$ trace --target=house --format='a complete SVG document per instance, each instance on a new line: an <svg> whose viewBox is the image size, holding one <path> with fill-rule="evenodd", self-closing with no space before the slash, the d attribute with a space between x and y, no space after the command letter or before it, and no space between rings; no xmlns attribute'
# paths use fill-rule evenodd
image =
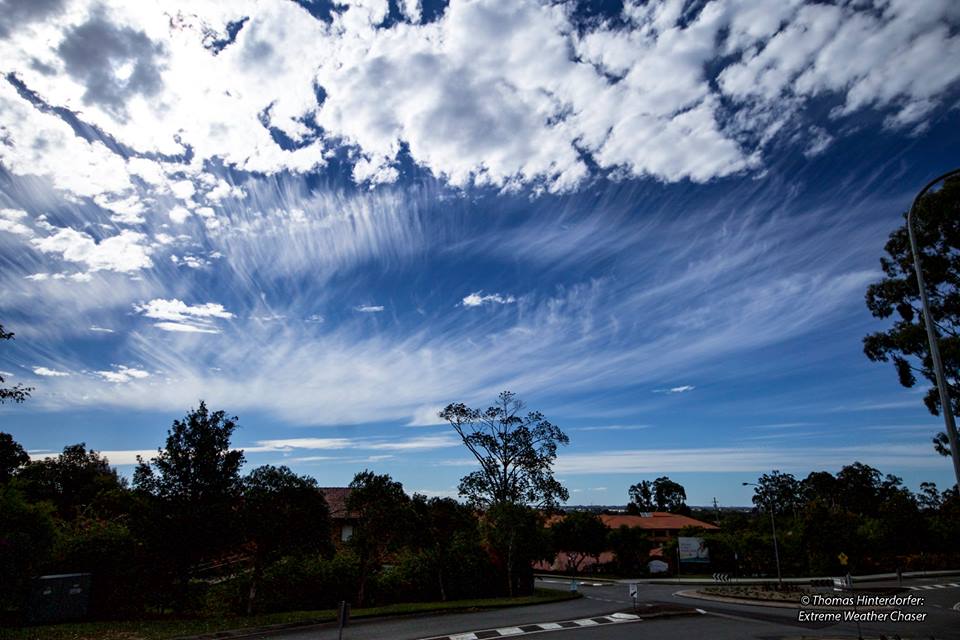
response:
<svg viewBox="0 0 960 640"><path fill-rule="evenodd" d="M698 520L688 516L663 512L645 512L638 515L615 515L601 514L597 515L603 523L612 530L624 526L646 530L655 547L650 553L651 558L663 559L662 544L678 537L683 528L698 528L708 531L720 530L716 525ZM564 571L567 567L567 555L559 550L553 564L540 562L535 568L542 571ZM584 568L597 563L604 564L614 561L613 552L605 551L597 558L586 558ZM563 515L554 515L547 519L546 526L550 526L564 517Z"/></svg>
<svg viewBox="0 0 960 640"><path fill-rule="evenodd" d="M663 512L645 512L638 515L600 515L601 520L611 529L616 529L623 525L642 528L648 532L652 541L656 544L660 544L674 538L678 537L681 530L687 527L694 527L709 531L720 530L716 525L698 520L688 516Z"/></svg>
<svg viewBox="0 0 960 640"><path fill-rule="evenodd" d="M346 542L352 537L357 521L357 515L347 510L347 501L351 492L350 487L320 487L319 490L323 493L329 508L330 516L331 531L335 542Z"/></svg>

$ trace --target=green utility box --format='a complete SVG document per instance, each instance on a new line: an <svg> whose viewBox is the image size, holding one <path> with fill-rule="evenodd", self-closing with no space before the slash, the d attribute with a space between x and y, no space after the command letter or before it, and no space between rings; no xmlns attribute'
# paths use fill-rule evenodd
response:
<svg viewBox="0 0 960 640"><path fill-rule="evenodd" d="M33 579L27 610L27 623L32 624L51 623L82 619L87 613L91 583L91 573L73 573L41 576Z"/></svg>

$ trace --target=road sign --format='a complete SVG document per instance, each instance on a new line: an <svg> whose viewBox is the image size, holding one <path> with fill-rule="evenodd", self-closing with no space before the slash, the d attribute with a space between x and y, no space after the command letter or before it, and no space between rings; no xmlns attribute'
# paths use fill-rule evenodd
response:
<svg viewBox="0 0 960 640"><path fill-rule="evenodd" d="M851 577L848 573L847 576L841 577L837 577L833 578L833 591L847 591L852 590L852 581Z"/></svg>
<svg viewBox="0 0 960 640"><path fill-rule="evenodd" d="M839 561L842 566L847 566L849 558L848 557L845 553L841 552L842 553L839 553L837 557Z"/></svg>
<svg viewBox="0 0 960 640"><path fill-rule="evenodd" d="M638 598L638 583L629 583L629 594L631 598Z"/></svg>
<svg viewBox="0 0 960 640"><path fill-rule="evenodd" d="M714 573L713 578L715 582L720 582L722 583L729 582L730 578L729 574L723 573Z"/></svg>

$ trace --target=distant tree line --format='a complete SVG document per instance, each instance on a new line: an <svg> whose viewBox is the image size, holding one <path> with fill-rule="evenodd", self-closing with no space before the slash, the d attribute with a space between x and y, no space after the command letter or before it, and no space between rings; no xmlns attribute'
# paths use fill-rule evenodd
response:
<svg viewBox="0 0 960 640"><path fill-rule="evenodd" d="M955 543L960 537L960 498L955 487L942 492L932 483L922 483L918 493L911 492L898 477L884 474L872 467L858 462L845 466L835 474L818 470L799 480L791 474L774 471L759 478L753 499L754 513L725 513L720 522L721 531L705 533L714 567L718 570L740 575L772 575L774 564L770 511L774 513L782 567L785 575L836 575L879 572L955 567L960 559ZM849 558L847 566L838 560L841 553ZM711 518L708 511L702 517Z"/></svg>

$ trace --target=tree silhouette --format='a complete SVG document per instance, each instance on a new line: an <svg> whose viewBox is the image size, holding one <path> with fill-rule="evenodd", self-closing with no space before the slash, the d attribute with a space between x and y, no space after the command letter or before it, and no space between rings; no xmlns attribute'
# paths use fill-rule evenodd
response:
<svg viewBox="0 0 960 640"><path fill-rule="evenodd" d="M19 383L11 387L6 387L0 386L0 404L10 401L17 403L22 403L29 397L34 388L25 386ZM0 324L0 340L10 340L14 339L14 333L5 331L2 324ZM5 379L0 372L0 385L4 385Z"/></svg>
<svg viewBox="0 0 960 640"><path fill-rule="evenodd" d="M438 415L451 424L465 445L480 465L480 469L465 476L459 484L459 493L474 505L485 508L505 504L527 504L542 508L556 508L560 502L569 500L569 492L553 477L552 466L556 458L558 445L567 445L570 439L538 411L522 414L525 404L512 392L504 391L498 397L496 404L484 410L467 408L463 403L450 404Z"/></svg>
<svg viewBox="0 0 960 640"><path fill-rule="evenodd" d="M925 330L908 231L905 224L891 233L885 247L886 255L879 260L885 277L867 287L866 303L872 315L881 319L895 318L888 330L868 334L863 341L864 354L872 361L893 362L901 386L914 387L918 374L932 384L922 400L933 415L940 415L940 402ZM931 314L938 328L941 357L955 415L960 413L960 178L946 180L939 191L928 193L918 202L913 219L920 261L927 289ZM942 432L933 438L934 450L945 456L949 455L947 434Z"/></svg>
<svg viewBox="0 0 960 640"><path fill-rule="evenodd" d="M235 515L241 484L239 470L244 460L243 452L231 449L230 439L237 426L236 417L228 418L224 411L210 412L202 400L198 408L188 413L184 420L175 420L167 436L165 448L158 450L158 455L148 462L138 457L139 464L134 473L134 487L148 498L150 531L156 548L161 550L160 557L170 563L178 584L177 605L182 610L186 605L187 590L192 570L200 561L215 559L236 537Z"/></svg>
<svg viewBox="0 0 960 640"><path fill-rule="evenodd" d="M254 469L243 480L242 520L247 540L254 545L254 566L248 600L248 614L253 612L259 583L266 565L280 556L331 550L329 510L323 494L318 489L316 480L307 476L298 476L285 466L277 467L266 465Z"/></svg>

